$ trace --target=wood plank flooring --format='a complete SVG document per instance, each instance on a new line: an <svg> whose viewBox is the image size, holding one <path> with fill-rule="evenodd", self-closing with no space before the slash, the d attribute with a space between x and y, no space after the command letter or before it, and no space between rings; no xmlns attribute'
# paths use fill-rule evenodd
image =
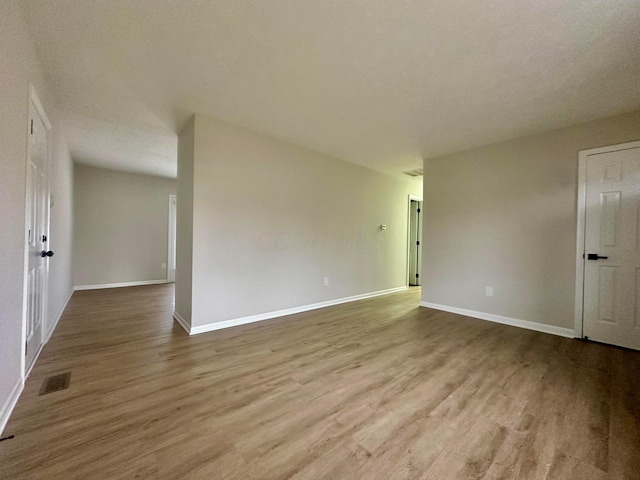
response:
<svg viewBox="0 0 640 480"><path fill-rule="evenodd" d="M172 321L172 285L76 292L54 335L36 365L4 434L16 437L0 443L0 479L290 479L435 480L489 479L640 480L640 353L523 330L418 307L418 289L192 337ZM45 377L71 371L71 384L67 390L37 396Z"/></svg>

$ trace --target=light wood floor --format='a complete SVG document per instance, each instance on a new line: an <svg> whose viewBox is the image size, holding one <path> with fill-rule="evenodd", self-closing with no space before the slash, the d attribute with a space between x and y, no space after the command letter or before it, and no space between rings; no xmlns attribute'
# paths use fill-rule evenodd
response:
<svg viewBox="0 0 640 480"><path fill-rule="evenodd" d="M77 292L32 373L4 434L16 437L0 443L0 479L92 479L149 478L174 479L438 479L640 479L640 353L547 335L417 307L420 293L416 290L192 337L171 321L173 287L156 286ZM45 376L72 371L70 388L41 397L37 393Z"/></svg>

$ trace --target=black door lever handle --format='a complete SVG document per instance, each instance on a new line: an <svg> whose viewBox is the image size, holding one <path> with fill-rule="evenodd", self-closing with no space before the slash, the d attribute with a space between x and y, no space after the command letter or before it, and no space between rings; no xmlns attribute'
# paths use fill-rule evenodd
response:
<svg viewBox="0 0 640 480"><path fill-rule="evenodd" d="M590 260L608 259L608 256L599 256L598 254L590 253L588 254L587 255L587 259Z"/></svg>

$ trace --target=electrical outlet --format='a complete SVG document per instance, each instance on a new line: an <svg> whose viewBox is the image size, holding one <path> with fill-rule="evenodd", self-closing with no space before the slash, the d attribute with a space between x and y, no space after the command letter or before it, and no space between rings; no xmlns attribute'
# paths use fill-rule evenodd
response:
<svg viewBox="0 0 640 480"><path fill-rule="evenodd" d="M325 286L325 287L329 285L329 277L327 276L325 276L323 280L323 286Z"/></svg>
<svg viewBox="0 0 640 480"><path fill-rule="evenodd" d="M488 297L493 297L494 295L494 291L493 287L489 286L486 286L485 289L485 295Z"/></svg>
<svg viewBox="0 0 640 480"><path fill-rule="evenodd" d="M166 263L161 263L161 268L162 270L166 270Z"/></svg>

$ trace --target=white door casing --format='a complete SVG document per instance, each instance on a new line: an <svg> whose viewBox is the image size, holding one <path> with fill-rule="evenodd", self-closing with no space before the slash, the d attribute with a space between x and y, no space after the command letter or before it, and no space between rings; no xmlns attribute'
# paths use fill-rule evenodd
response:
<svg viewBox="0 0 640 480"><path fill-rule="evenodd" d="M25 352L24 372L28 372L32 366L43 343L43 333L47 310L47 293L49 257L45 255L48 251L50 206L49 200L48 159L49 131L51 126L35 93L31 88L27 130L28 142L27 148L26 175L27 184L26 195L26 254L24 338Z"/></svg>
<svg viewBox="0 0 640 480"><path fill-rule="evenodd" d="M169 225L168 232L168 250L167 273L167 282L175 282L176 256L176 230L177 208L177 199L176 195L169 195L169 214L168 225Z"/></svg>
<svg viewBox="0 0 640 480"><path fill-rule="evenodd" d="M576 335L596 341L640 350L640 141L627 144L580 152L580 175L578 241L578 257L576 300ZM579 294L582 286L582 300Z"/></svg>

